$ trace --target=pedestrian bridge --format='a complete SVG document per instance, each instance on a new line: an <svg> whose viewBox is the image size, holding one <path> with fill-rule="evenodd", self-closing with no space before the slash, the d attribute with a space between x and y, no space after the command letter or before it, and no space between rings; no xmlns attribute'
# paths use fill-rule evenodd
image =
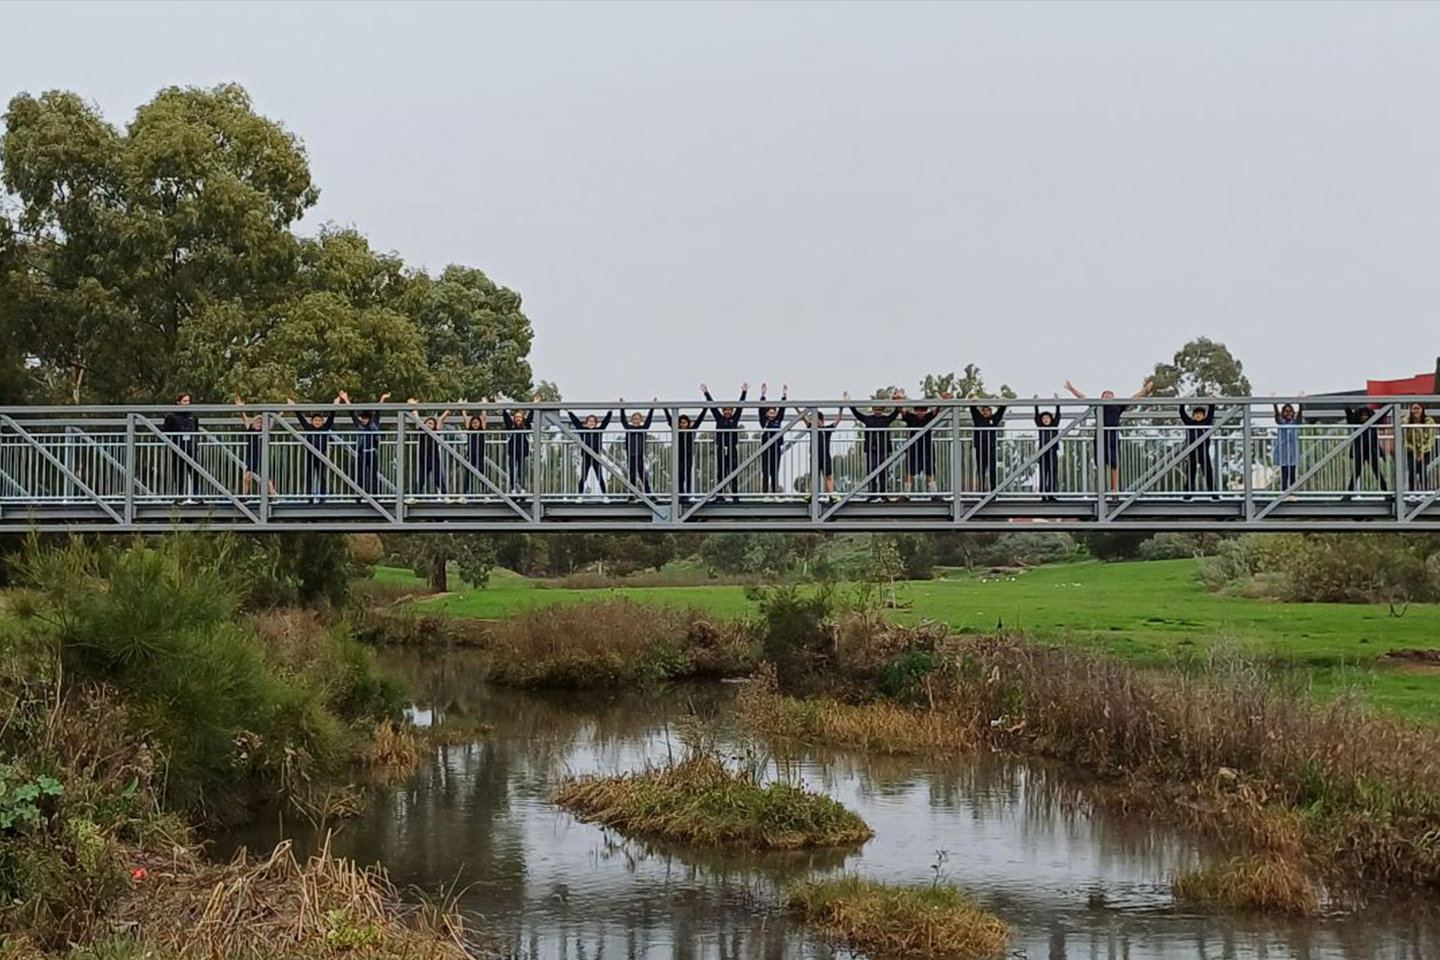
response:
<svg viewBox="0 0 1440 960"><path fill-rule="evenodd" d="M1122 529L1141 531L1323 531L1440 530L1435 427L1408 422L1412 401L1440 411L1440 397L1216 398L1206 420L1182 422L1195 400L1051 400L1038 404L1056 420L1041 425L1034 400L922 401L927 412L883 426L861 426L845 402L786 400L769 430L761 430L758 417L777 403L715 401L739 412L738 427L716 430L712 404L665 401L622 411L652 418L647 430L625 431L618 403L469 405L469 415L486 417L483 431L456 412L442 422L427 422L440 408L400 404L276 406L193 405L194 429L164 429L169 407L14 407L0 409L0 528L12 531L139 532L190 528L290 531L750 531L984 531ZM1276 406L1288 401L1303 408L1302 423L1281 423ZM859 412L887 416L891 401L865 400ZM976 414L981 405L1007 408L996 425ZM587 435L583 418L592 413L609 427ZM304 428L317 413L323 426L334 412L332 428L316 432ZM581 490L582 466L588 458L598 467ZM376 429L364 429L352 412L369 411Z"/></svg>

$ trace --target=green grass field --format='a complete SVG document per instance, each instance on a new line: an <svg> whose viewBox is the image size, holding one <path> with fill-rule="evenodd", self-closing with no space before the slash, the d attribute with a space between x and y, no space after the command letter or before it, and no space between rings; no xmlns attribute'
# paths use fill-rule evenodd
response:
<svg viewBox="0 0 1440 960"><path fill-rule="evenodd" d="M1399 618L1382 605L1286 604L1218 596L1205 591L1195 578L1196 560L1139 563L1080 563L1043 566L1010 579L976 579L951 570L947 579L900 585L901 621L925 619L944 622L961 631L991 631L1001 626L1038 637L1078 642L1133 661L1160 666L1222 644L1309 670L1314 688L1324 694L1352 685L1375 705L1413 717L1440 721L1440 670L1427 671L1375 665L1375 657L1393 649L1440 648L1440 605L1413 605ZM484 590L464 589L439 598L417 601L417 608L464 617L496 619L542 604L569 603L620 595L640 601L699 607L721 618L741 618L754 612L742 586L653 587L598 590L549 589L510 573L498 570ZM400 584L415 579L406 572L381 567L376 576Z"/></svg>

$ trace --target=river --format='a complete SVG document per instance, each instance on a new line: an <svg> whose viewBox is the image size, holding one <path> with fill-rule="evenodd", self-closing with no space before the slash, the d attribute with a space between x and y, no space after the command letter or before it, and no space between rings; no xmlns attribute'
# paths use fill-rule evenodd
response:
<svg viewBox="0 0 1440 960"><path fill-rule="evenodd" d="M800 878L849 871L887 881L926 883L938 875L968 892L1015 927L1010 956L1032 960L1230 958L1321 960L1432 960L1440 955L1440 912L1411 901L1302 920L1177 906L1168 892L1172 871L1222 853L1178 832L1089 805L1082 780L1055 765L991 756L945 761L809 749L767 756L776 775L797 778L843 802L872 825L876 836L859 850L772 854L728 854L636 842L576 819L547 802L554 785L567 774L630 771L680 754L683 718L694 713L719 730L722 748L745 750L726 729L731 685L609 695L528 693L487 687L480 660L467 653L387 652L386 659L418 691L413 715L422 725L447 715L491 725L492 731L473 743L437 749L411 781L378 791L364 816L345 824L332 843L336 853L384 865L402 890L458 889L460 906L517 955L538 960L784 960L844 955L786 918L778 906L781 886ZM259 850L288 835L303 852L317 841L305 824L270 821L227 838L225 848L244 843Z"/></svg>

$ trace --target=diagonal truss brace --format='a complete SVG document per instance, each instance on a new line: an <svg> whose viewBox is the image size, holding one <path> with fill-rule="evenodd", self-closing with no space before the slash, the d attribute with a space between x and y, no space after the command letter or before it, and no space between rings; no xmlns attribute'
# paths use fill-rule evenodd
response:
<svg viewBox="0 0 1440 960"><path fill-rule="evenodd" d="M137 414L136 421L143 425L175 453L179 455L196 473L213 486L220 495L231 502L237 509L253 523L259 525L260 521L259 517L245 505L241 498L231 491L200 464L198 460L157 427L149 417Z"/></svg>
<svg viewBox="0 0 1440 960"><path fill-rule="evenodd" d="M824 522L837 512L854 497L866 489L871 481L884 473L909 449L938 426L946 417L936 416L920 430L912 432L900 445L892 450L880 464L861 479L833 505L820 515L819 521ZM882 429L888 432L893 428L888 426ZM955 411L961 409L956 406Z"/></svg>
<svg viewBox="0 0 1440 960"><path fill-rule="evenodd" d="M0 419L14 431L23 440L37 451L45 459L58 470L117 523L123 524L123 518L75 473L8 415L0 415Z"/></svg>
<svg viewBox="0 0 1440 960"><path fill-rule="evenodd" d="M522 506L510 495L501 490L483 471L478 469L466 458L453 449L451 445L442 438L439 432L425 425L422 419L416 418L414 425L433 439L442 454L458 463L471 475L480 480L482 484L498 496L523 519L534 522L529 510ZM490 463L487 453L484 462Z"/></svg>
<svg viewBox="0 0 1440 960"><path fill-rule="evenodd" d="M1216 432L1235 418L1242 408L1233 406L1222 417L1218 418L1197 438L1190 440L1177 451L1173 452L1157 465L1151 467L1132 490L1128 491L1128 495L1110 511L1109 515L1112 519L1129 507L1171 470L1192 453L1203 445L1210 443Z"/></svg>
<svg viewBox="0 0 1440 960"><path fill-rule="evenodd" d="M1259 521L1265 517L1294 492L1344 450L1350 447L1356 439L1377 424L1389 409L1389 405L1382 405L1367 421L1345 436L1342 443L1337 444L1301 474L1296 479L1289 487L1280 492L1263 508L1255 515L1254 520Z"/></svg>
<svg viewBox="0 0 1440 960"><path fill-rule="evenodd" d="M1052 449L1058 449L1063 440L1080 426L1093 414L1099 422L1099 410L1091 405L1085 412L1074 418L1063 428L1058 430L1057 435L1042 446L1032 456L1027 458L999 483L954 522L963 523L973 517L1013 483L1028 475L1032 467L1039 463L1042 457Z"/></svg>
<svg viewBox="0 0 1440 960"><path fill-rule="evenodd" d="M600 451L592 451L573 429L572 425L567 425L559 416L551 417L551 422L563 436L568 437L581 447L581 458L592 457L609 470L613 478L619 482L650 509L653 515L662 520L666 519L666 515L657 502L643 492L629 481L627 472L603 450L603 442Z"/></svg>
<svg viewBox="0 0 1440 960"><path fill-rule="evenodd" d="M816 408L796 408L796 413L781 429L772 431L761 431L772 434L765 438L759 447L744 458L727 476L720 478L714 486L680 516L678 522L683 523L696 513L700 508L720 494L728 484L740 477L746 469L772 447L783 442L783 437L807 416L815 416ZM782 398L781 404L787 402Z"/></svg>
<svg viewBox="0 0 1440 960"><path fill-rule="evenodd" d="M357 494L379 514L392 522L398 522L397 516L387 509L372 495L368 493L327 455L321 455L304 435L283 416L275 415L270 421L272 426L276 425L296 438L301 445L300 449L308 456L314 456L321 460L329 470L341 479L347 487Z"/></svg>

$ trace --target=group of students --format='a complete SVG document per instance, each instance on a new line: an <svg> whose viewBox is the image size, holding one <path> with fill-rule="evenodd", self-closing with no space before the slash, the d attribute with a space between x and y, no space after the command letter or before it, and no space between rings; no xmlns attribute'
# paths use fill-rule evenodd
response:
<svg viewBox="0 0 1440 960"><path fill-rule="evenodd" d="M451 410L429 415L409 412L410 429L417 434L415 468L410 493L447 495L451 459L459 459L465 496L487 485L495 492L522 493L528 485L534 423L528 410L518 407L500 411L498 425L485 410L459 410L464 455L445 450ZM827 495L835 491L832 439L848 413L862 427L863 485L870 494L888 492L885 474L897 435L908 441L903 453L904 491L934 492L936 475L935 432L931 427L943 408L912 401L899 389L866 409L848 403L829 417L823 411L793 411L817 441L816 464ZM737 404L720 406L704 383L699 386L708 405L692 415L664 413L676 439L676 493L686 497L695 490L696 440L708 416L714 426L714 490L721 497L740 493L740 435L749 384L742 384ZM357 491L371 497L381 492L381 412L356 406L342 389L332 402L345 408L353 427L353 463L348 479ZM1187 492L1216 490L1210 438L1217 412L1214 402L1179 406L1178 417L1185 429L1184 475ZM1350 491L1370 472L1382 490L1388 489L1382 419L1368 404L1345 407L1345 421L1358 429L1351 440ZM334 486L329 477L338 470L327 457L338 411L308 413L295 410L296 427L307 448L304 471L306 494L317 500ZM161 425L171 441L180 494L193 497L197 480L199 419L190 409L191 395L183 394ZM969 407L976 487L983 492L998 485L999 436L1008 407L978 403ZM1417 402L1403 419L1403 442L1394 447L1404 455L1409 489L1423 490L1436 453L1437 421ZM788 401L788 385L775 404L758 407L760 487L767 495L784 492L780 474ZM1295 489L1302 456L1300 433L1305 414L1300 404L1285 403L1274 408L1273 464L1279 469L1279 489L1287 493ZM1035 403L1037 491L1048 498L1060 491L1060 403L1057 395L1053 408ZM581 453L580 491L584 491L592 475L601 494L608 492L602 441L613 420L613 410L603 416L566 414ZM647 494L653 493L645 446L655 410L627 413L620 399L628 487ZM262 416L239 411L244 429L242 495L248 495L266 473ZM1120 490L1120 424L1131 403L1104 405L1098 453L1109 472L1110 491ZM486 437L499 433L505 469L497 484L487 473ZM1148 380L1129 400L1140 401L1150 395L1154 384ZM1064 387L1077 399L1089 398L1068 380ZM769 385L761 385L760 402L766 405ZM272 497L277 491L273 477L265 480ZM384 405L392 395L384 392L376 401ZM1106 390L1100 399L1114 400L1115 392Z"/></svg>

